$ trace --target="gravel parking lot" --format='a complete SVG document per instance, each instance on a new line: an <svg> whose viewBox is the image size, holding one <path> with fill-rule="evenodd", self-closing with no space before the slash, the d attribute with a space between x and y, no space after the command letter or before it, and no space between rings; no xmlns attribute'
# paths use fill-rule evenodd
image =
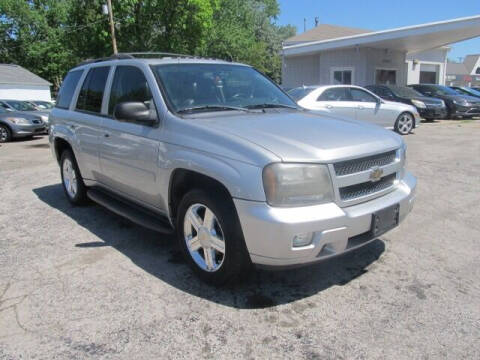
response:
<svg viewBox="0 0 480 360"><path fill-rule="evenodd" d="M410 359L429 358L480 359L480 120L425 123L407 138L409 168L419 179L415 209L400 227L360 250L311 267L279 272L258 271L239 286L219 290L199 282L184 263L169 238L134 225L99 206L72 207L63 195L58 168L50 153L46 136L4 144L0 147L0 359L173 358L274 358L323 359L327 358Z"/></svg>

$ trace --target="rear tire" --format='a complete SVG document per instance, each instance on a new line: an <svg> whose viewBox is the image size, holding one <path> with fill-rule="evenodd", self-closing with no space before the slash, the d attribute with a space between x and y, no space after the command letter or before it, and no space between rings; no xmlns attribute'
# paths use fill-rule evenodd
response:
<svg viewBox="0 0 480 360"><path fill-rule="evenodd" d="M178 244L192 270L205 282L217 286L236 281L250 269L251 264L238 218L233 202L221 192L213 190L208 193L199 189L194 189L187 193L180 202L176 224Z"/></svg>
<svg viewBox="0 0 480 360"><path fill-rule="evenodd" d="M72 151L67 149L61 153L60 169L63 189L68 199L72 204L77 205L83 205L87 203L88 199L86 194L87 190L82 178L75 158Z"/></svg>
<svg viewBox="0 0 480 360"><path fill-rule="evenodd" d="M12 137L10 129L6 126L2 124L0 124L0 143L5 143L11 141Z"/></svg>
<svg viewBox="0 0 480 360"><path fill-rule="evenodd" d="M404 112L399 115L395 123L395 131L401 135L405 135L409 134L412 130L414 126L414 116L407 112Z"/></svg>

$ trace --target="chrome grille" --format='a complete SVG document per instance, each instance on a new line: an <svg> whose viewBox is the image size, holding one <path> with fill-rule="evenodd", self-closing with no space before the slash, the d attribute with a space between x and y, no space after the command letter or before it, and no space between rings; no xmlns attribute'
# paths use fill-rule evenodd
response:
<svg viewBox="0 0 480 360"><path fill-rule="evenodd" d="M377 182L372 182L370 181L348 186L339 189L340 197L342 201L346 201L358 198L365 196L388 189L389 187L393 186L396 178L396 172L386 176Z"/></svg>
<svg viewBox="0 0 480 360"><path fill-rule="evenodd" d="M336 163L334 165L335 172L337 176L342 176L356 173L360 172L365 171L375 166L384 166L390 164L394 162L396 157L396 150L389 152L370 156L358 159L349 160Z"/></svg>

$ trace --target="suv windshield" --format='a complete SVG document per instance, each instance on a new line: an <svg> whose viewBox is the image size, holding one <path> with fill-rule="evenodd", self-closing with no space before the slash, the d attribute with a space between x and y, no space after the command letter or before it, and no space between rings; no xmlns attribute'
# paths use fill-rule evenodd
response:
<svg viewBox="0 0 480 360"><path fill-rule="evenodd" d="M388 87L396 96L410 98L422 96L423 95L413 89L408 87L396 86L391 86L389 87Z"/></svg>
<svg viewBox="0 0 480 360"><path fill-rule="evenodd" d="M29 103L25 101L7 101L8 105L14 108L18 111L34 111L36 110L34 106Z"/></svg>
<svg viewBox="0 0 480 360"><path fill-rule="evenodd" d="M180 112L234 110L240 108L292 107L297 108L296 104L280 89L270 80L254 69L246 66L217 64L168 64L166 65L156 65L152 67L165 92L167 99L175 112Z"/></svg>

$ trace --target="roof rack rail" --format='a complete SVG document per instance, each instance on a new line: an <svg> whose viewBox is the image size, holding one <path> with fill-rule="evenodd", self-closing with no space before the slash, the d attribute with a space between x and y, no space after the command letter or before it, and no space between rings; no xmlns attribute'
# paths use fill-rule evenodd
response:
<svg viewBox="0 0 480 360"><path fill-rule="evenodd" d="M158 58L165 57L169 57L190 58L196 58L199 56L191 55L174 53L166 52L131 52L127 53L123 53L121 54L129 55L135 58L136 57L160 57Z"/></svg>
<svg viewBox="0 0 480 360"><path fill-rule="evenodd" d="M78 64L77 66L87 65L88 64L101 62L111 60L133 59L138 58L160 58L167 57L178 58L201 59L217 60L228 61L228 60L219 59L211 57L204 57L200 56L183 54L164 52L132 52L128 53L120 53L112 55L108 57L99 58L95 59L88 59Z"/></svg>
<svg viewBox="0 0 480 360"><path fill-rule="evenodd" d="M121 59L133 59L134 57L128 54L124 53L118 53L120 54L115 54L108 57L99 58L93 59L88 59L83 61L76 66L79 66L85 65L87 64L101 62L110 60Z"/></svg>

